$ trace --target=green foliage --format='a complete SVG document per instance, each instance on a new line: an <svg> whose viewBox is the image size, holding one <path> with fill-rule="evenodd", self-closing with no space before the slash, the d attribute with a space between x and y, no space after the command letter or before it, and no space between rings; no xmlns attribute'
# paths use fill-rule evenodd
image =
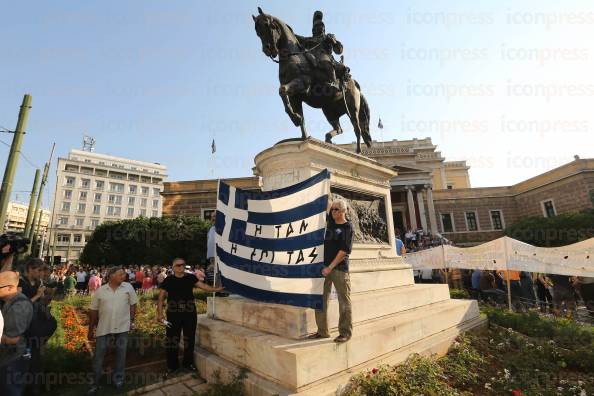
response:
<svg viewBox="0 0 594 396"><path fill-rule="evenodd" d="M484 371L484 367L485 361L479 352L471 345L471 336L465 335L460 337L455 342L447 355L442 358L439 362L449 380L450 384L457 388L464 388L470 386L475 386L479 384L480 376Z"/></svg>
<svg viewBox="0 0 594 396"><path fill-rule="evenodd" d="M210 227L210 223L194 216L178 216L163 218L149 218L141 217L134 219L102 223L92 234L81 255L80 262L96 266L105 265L128 265L141 264L158 265L169 264L174 257L182 257L189 263L194 265L204 263L206 259L206 235Z"/></svg>
<svg viewBox="0 0 594 396"><path fill-rule="evenodd" d="M553 247L564 246L594 237L594 210L591 209L579 212L566 213L547 218L537 216L523 219L506 228L505 234L510 237L536 246L547 247Z"/></svg>
<svg viewBox="0 0 594 396"><path fill-rule="evenodd" d="M226 383L221 381L220 372L216 371L214 374L215 380L209 387L207 391L199 393L195 396L242 396L245 394L243 388L243 381L247 376L247 370L242 369L238 374L234 376L230 382Z"/></svg>
<svg viewBox="0 0 594 396"><path fill-rule="evenodd" d="M463 289L450 288L450 298L455 299L470 299L470 295L468 294L467 290Z"/></svg>
<svg viewBox="0 0 594 396"><path fill-rule="evenodd" d="M369 372L359 374L353 377L343 392L341 396L386 396L415 395L450 396L464 394L453 388L447 383L444 371L435 358L419 356L417 353L409 356L405 362L398 366L382 366Z"/></svg>

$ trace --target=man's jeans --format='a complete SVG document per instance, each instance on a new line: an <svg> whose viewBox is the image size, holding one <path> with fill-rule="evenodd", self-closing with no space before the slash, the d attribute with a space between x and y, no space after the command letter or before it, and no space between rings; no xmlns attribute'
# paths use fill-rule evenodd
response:
<svg viewBox="0 0 594 396"><path fill-rule="evenodd" d="M30 363L30 359L21 357L4 366L0 367L0 395L5 396L21 396L27 380L26 376Z"/></svg>
<svg viewBox="0 0 594 396"><path fill-rule="evenodd" d="M108 347L110 339L113 338L115 342L116 357L115 361L115 365L112 377L114 384L123 384L124 380L124 373L128 336L128 332L121 332L123 333L111 334L96 337L96 348L93 360L93 366L95 385L98 385L102 374L103 369L102 369L104 357Z"/></svg>
<svg viewBox="0 0 594 396"><path fill-rule="evenodd" d="M334 269L330 273L326 278L324 282L323 293L323 310L315 310L315 317L318 328L318 334L325 336L330 336L328 328L327 313L330 292L333 283L337 293L339 308L339 335L349 338L352 336L352 318L350 292L351 289L349 273Z"/></svg>

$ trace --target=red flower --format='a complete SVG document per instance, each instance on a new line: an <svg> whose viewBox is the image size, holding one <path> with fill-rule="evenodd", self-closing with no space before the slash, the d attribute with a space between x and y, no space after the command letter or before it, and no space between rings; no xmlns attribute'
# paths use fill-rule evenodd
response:
<svg viewBox="0 0 594 396"><path fill-rule="evenodd" d="M378 371L378 369L376 368L374 368L371 370L372 374L376 374Z"/></svg>
<svg viewBox="0 0 594 396"><path fill-rule="evenodd" d="M523 396L523 395L522 391L518 389L514 389L513 391L512 389L512 395L517 396Z"/></svg>

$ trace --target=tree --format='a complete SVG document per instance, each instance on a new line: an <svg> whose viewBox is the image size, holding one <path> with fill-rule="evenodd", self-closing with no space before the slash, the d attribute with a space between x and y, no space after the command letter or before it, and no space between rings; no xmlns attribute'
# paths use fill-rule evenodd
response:
<svg viewBox="0 0 594 396"><path fill-rule="evenodd" d="M548 218L540 217L531 217L520 220L506 228L505 232L507 236L530 244L535 246L546 247L556 247L568 245L594 237L594 209L589 209L584 211L567 213L562 214Z"/></svg>
<svg viewBox="0 0 594 396"><path fill-rule="evenodd" d="M87 243L80 257L81 263L89 264L94 266L115 265L161 265L168 264L176 257L184 258L190 265L203 264L206 260L206 236L211 224L197 217L191 216L178 216L163 218L152 218L140 217L135 219L112 222L106 222L97 227Z"/></svg>

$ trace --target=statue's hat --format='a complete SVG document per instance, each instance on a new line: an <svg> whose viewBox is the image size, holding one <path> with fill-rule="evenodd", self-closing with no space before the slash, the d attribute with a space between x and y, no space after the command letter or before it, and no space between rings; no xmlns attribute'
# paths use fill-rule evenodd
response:
<svg viewBox="0 0 594 396"><path fill-rule="evenodd" d="M322 12L318 10L319 11L315 11L313 15L313 26L315 26L318 24L324 24L322 18L323 20L323 14Z"/></svg>

